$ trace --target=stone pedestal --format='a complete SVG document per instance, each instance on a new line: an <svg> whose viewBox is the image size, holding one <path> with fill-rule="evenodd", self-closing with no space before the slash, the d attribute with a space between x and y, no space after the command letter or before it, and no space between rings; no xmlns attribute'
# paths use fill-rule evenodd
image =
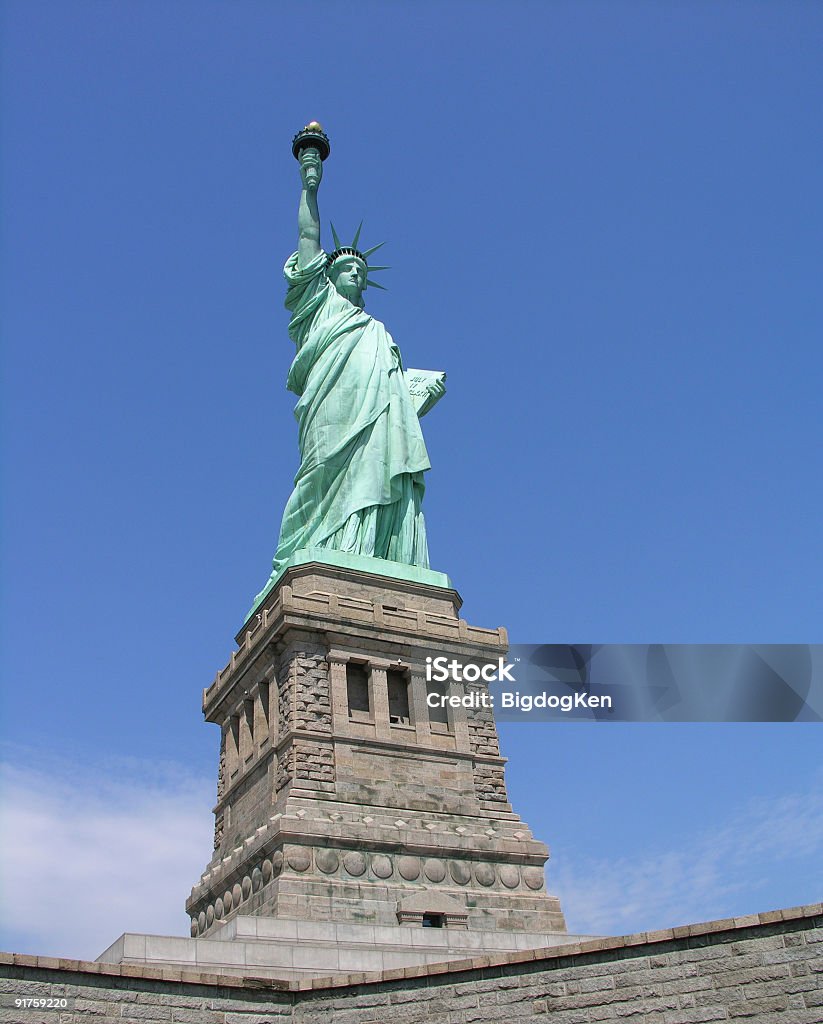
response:
<svg viewBox="0 0 823 1024"><path fill-rule="evenodd" d="M222 735L213 857L186 904L193 937L210 937L237 917L409 929L445 929L457 939L457 932L566 933L558 900L545 893L544 866L548 852L509 806L493 714L482 706L485 683L452 683L446 692L426 680L426 658L444 655L464 663L494 664L507 653L506 630L475 628L459 618L460 596L446 587L315 562L289 568L237 638L238 649L202 697L205 717L220 727ZM427 693L473 698L473 707L429 708Z"/></svg>

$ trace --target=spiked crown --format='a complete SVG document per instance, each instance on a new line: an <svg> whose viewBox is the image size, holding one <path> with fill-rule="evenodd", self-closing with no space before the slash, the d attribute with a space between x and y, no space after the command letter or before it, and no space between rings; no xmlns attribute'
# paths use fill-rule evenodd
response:
<svg viewBox="0 0 823 1024"><path fill-rule="evenodd" d="M328 270L339 257L350 256L355 257L362 261L366 268L367 274L364 290L369 287L375 287L386 291L384 286L372 281L369 276L372 272L391 269L387 266L374 266L368 264L368 257L386 243L382 242L364 251L357 249L362 227L362 220L351 244L347 246L342 244L333 224L330 225L336 249L326 257Z"/></svg>

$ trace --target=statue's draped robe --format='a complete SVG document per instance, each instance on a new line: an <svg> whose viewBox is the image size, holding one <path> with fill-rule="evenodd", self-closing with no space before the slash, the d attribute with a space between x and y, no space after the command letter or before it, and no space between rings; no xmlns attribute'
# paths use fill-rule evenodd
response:
<svg viewBox="0 0 823 1024"><path fill-rule="evenodd" d="M322 252L303 268L298 268L297 254L291 255L284 268L288 286L286 305L292 314L288 332L298 349L287 379L287 388L300 396L294 412L299 425L300 467L283 518L272 576L278 576L295 550L311 546L377 557L425 567L429 567L424 519L420 508L424 488L423 473L431 467L419 423L404 377L400 352L383 325L338 293L326 274L327 255Z"/></svg>

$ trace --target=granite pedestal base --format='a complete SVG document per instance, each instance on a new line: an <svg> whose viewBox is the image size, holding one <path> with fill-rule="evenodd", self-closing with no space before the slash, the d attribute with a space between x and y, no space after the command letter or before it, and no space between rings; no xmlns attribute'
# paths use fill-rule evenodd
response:
<svg viewBox="0 0 823 1024"><path fill-rule="evenodd" d="M507 652L506 630L474 627L459 617L460 598L441 573L418 578L391 578L382 562L372 574L367 558L352 566L339 559L335 565L309 561L289 567L236 638L239 647L202 697L205 717L222 729L214 854L187 901L192 939L219 941L224 952L229 928L252 919L276 930L262 940L283 959L297 955L283 936L302 923L324 935L324 958L367 955L375 971L383 954L418 964L449 951L520 948L518 936L530 935L531 945L555 943L566 931L558 900L545 892L544 866L549 853L509 805L493 712L484 704L485 682L434 684L426 679L426 659L441 656L476 665L496 664ZM340 944L336 929L365 928L355 946ZM431 695L446 698L445 707L431 707ZM190 956L210 946L185 946ZM489 945L491 933L503 944Z"/></svg>

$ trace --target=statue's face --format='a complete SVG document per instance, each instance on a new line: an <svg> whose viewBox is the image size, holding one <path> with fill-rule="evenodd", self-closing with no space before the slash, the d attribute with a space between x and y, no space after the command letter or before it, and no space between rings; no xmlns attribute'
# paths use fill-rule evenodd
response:
<svg viewBox="0 0 823 1024"><path fill-rule="evenodd" d="M363 303L362 295L366 282L367 270L362 261L353 256L342 256L334 262L329 271L329 278L339 294L348 299L355 305L362 307Z"/></svg>

